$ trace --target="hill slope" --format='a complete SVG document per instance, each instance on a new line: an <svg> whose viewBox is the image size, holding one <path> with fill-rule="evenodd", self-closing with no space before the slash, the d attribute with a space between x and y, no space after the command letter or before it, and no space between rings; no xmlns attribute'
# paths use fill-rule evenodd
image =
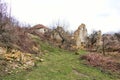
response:
<svg viewBox="0 0 120 80"><path fill-rule="evenodd" d="M45 55L42 56L42 57L44 61L42 62L37 62L37 64L34 68L22 71L16 74L17 73L13 73L9 75L2 78L2 80L119 80L119 79L110 74L102 72L101 71L101 70L82 64L84 63L84 61L79 59L81 55L85 54L85 52L83 51L79 51L80 55L75 55L74 52L71 52L63 50L53 47L52 47L46 43L44 43L40 41L37 39L36 39L41 47L44 52L45 50Z"/></svg>

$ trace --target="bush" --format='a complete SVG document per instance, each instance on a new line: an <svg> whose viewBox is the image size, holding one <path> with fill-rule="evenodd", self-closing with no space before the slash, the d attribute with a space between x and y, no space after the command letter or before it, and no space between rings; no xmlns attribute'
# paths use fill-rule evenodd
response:
<svg viewBox="0 0 120 80"><path fill-rule="evenodd" d="M116 61L116 60L109 56L105 56L101 54L93 53L89 53L91 54L84 55L80 58L86 60L87 60L87 64L89 65L93 65L91 66L102 68L104 70L110 70L114 72L119 72L120 70L120 63Z"/></svg>

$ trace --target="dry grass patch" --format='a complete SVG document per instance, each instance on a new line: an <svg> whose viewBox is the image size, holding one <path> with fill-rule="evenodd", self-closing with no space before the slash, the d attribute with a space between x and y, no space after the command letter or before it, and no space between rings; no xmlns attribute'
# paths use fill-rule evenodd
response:
<svg viewBox="0 0 120 80"><path fill-rule="evenodd" d="M120 74L120 62L116 59L110 56L109 55L105 56L101 54L95 53L88 53L90 54L84 55L80 58L83 59L87 60L87 63L85 64L91 65L95 67L99 67L103 69L104 70L109 70L113 72L119 72Z"/></svg>

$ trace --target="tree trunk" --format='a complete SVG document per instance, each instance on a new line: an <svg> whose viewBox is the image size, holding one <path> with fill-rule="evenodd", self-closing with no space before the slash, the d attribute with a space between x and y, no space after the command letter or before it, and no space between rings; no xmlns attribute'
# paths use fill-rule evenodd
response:
<svg viewBox="0 0 120 80"><path fill-rule="evenodd" d="M103 55L105 55L105 45L104 36L103 39Z"/></svg>

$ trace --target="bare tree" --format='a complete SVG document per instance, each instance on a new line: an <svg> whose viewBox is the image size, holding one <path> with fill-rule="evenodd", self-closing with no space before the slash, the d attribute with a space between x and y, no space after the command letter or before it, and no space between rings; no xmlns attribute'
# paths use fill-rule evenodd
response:
<svg viewBox="0 0 120 80"><path fill-rule="evenodd" d="M88 44L92 47L94 46L97 41L97 31L93 31L91 35L90 34L89 39L88 42L89 40Z"/></svg>
<svg viewBox="0 0 120 80"><path fill-rule="evenodd" d="M3 28L6 24L7 12L7 7L6 3L2 2L2 0L0 0L0 30L3 30Z"/></svg>
<svg viewBox="0 0 120 80"><path fill-rule="evenodd" d="M7 28L6 24L10 21L8 21L9 19L7 15L7 4L1 0L0 1L0 45L1 43L3 47L4 46L8 48L9 46L8 47L9 44L10 38L11 40L10 36L11 36L9 32L9 29L11 28Z"/></svg>
<svg viewBox="0 0 120 80"><path fill-rule="evenodd" d="M115 32L115 36L117 36L117 38L120 42L120 32L116 33Z"/></svg>
<svg viewBox="0 0 120 80"><path fill-rule="evenodd" d="M104 34L102 40L103 42L102 47L103 55L105 55L105 39Z"/></svg>
<svg viewBox="0 0 120 80"><path fill-rule="evenodd" d="M62 27L66 32L69 26L69 22L65 20L62 20L58 19L58 20L53 22L50 27L53 29L55 29L57 27Z"/></svg>
<svg viewBox="0 0 120 80"><path fill-rule="evenodd" d="M69 27L69 23L67 21L63 20L63 21L60 21L60 20L57 21L56 22L53 22L53 24L50 26L52 29L51 31L53 33L51 34L53 36L53 40L55 40L57 42L57 39L58 37L56 37L56 35L59 36L62 39L60 40L61 42L58 43L60 48L69 49L70 48L70 44L72 44L72 41L71 41L71 35L73 34L68 31L67 28ZM59 41L59 40L58 40Z"/></svg>

